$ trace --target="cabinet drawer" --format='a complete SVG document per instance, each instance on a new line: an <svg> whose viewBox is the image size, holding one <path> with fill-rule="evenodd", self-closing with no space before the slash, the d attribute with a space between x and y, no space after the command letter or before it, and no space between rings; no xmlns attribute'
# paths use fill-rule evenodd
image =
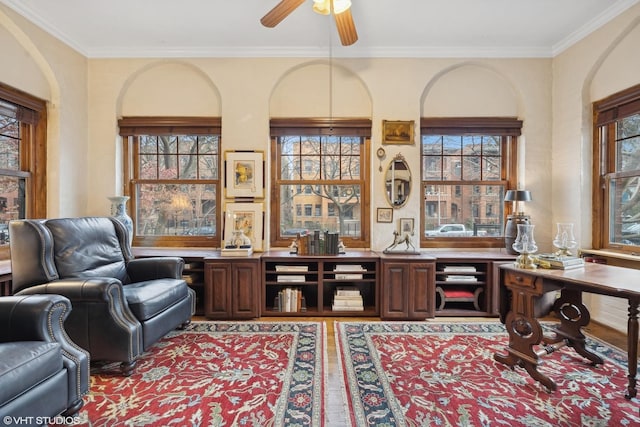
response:
<svg viewBox="0 0 640 427"><path fill-rule="evenodd" d="M535 277L528 275L509 271L505 273L505 284L508 286L514 286L524 288L535 288Z"/></svg>

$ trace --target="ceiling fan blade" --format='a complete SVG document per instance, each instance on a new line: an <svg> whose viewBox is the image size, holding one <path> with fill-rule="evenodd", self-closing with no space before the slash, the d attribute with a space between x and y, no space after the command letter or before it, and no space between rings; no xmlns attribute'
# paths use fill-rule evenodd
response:
<svg viewBox="0 0 640 427"><path fill-rule="evenodd" d="M354 44L358 40L358 36L356 30L353 18L351 12L351 8L344 10L344 12L334 15L337 28L341 42L342 46L348 46Z"/></svg>
<svg viewBox="0 0 640 427"><path fill-rule="evenodd" d="M306 0L281 0L277 5L264 16L263 16L260 21L265 27L273 28L283 20Z"/></svg>

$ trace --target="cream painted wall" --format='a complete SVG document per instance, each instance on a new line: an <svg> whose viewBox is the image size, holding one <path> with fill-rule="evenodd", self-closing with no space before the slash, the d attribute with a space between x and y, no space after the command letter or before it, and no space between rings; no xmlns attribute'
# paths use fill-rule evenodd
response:
<svg viewBox="0 0 640 427"><path fill-rule="evenodd" d="M73 216L85 213L87 206L87 195L92 187L86 170L88 131L87 58L83 56L25 20L3 5L0 5L0 50L4 58L11 58L11 67L0 67L0 81L43 99L48 102L47 204L48 216Z"/></svg>
<svg viewBox="0 0 640 427"><path fill-rule="evenodd" d="M552 197L550 206L553 206L551 227L557 222L574 222L581 247L589 248L591 244L592 132L592 103L616 92L640 83L640 57L637 52L640 41L640 5L636 5L614 20L554 58L553 86L552 181ZM627 304L625 300L585 295L585 301L590 308L592 316L602 322L626 332Z"/></svg>

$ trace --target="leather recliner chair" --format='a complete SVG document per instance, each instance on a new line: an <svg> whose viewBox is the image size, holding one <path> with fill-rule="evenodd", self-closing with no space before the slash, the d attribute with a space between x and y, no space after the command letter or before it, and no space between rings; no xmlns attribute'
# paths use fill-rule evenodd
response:
<svg viewBox="0 0 640 427"><path fill-rule="evenodd" d="M89 354L71 341L65 332L63 322L72 310L71 302L66 298L59 295L27 295L0 297L0 387L0 417L4 425L15 425L35 424L38 417L52 418L58 415L71 416L78 412L83 405L82 397L89 391Z"/></svg>
<svg viewBox="0 0 640 427"><path fill-rule="evenodd" d="M127 376L133 372L138 356L171 330L186 326L191 320L195 306L195 293L182 278L184 259L177 257L161 257L134 259L130 249L128 231L120 221L111 217L82 217L41 220L13 220L9 225L12 272L12 290L14 294L61 294L71 301L73 309L64 326L74 342L89 351L92 361L121 362L121 372Z"/></svg>

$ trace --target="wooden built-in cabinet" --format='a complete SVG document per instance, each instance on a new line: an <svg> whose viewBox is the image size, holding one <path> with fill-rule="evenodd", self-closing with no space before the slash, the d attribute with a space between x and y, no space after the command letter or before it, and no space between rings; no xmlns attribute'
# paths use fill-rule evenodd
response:
<svg viewBox="0 0 640 427"><path fill-rule="evenodd" d="M367 251L349 251L345 254L334 256L311 256L291 254L286 251L271 251L262 255L262 316L379 316L378 280L379 274L379 256L373 252Z"/></svg>
<svg viewBox="0 0 640 427"><path fill-rule="evenodd" d="M256 254L248 257L222 257L217 254L213 256L204 258L205 293L204 310L205 317L213 319L246 319L260 317L260 256Z"/></svg>
<svg viewBox="0 0 640 427"><path fill-rule="evenodd" d="M435 262L435 257L424 255L383 255L381 257L381 270L382 274L381 285L381 305L380 314L381 318L391 320L421 320L435 316L434 282Z"/></svg>

